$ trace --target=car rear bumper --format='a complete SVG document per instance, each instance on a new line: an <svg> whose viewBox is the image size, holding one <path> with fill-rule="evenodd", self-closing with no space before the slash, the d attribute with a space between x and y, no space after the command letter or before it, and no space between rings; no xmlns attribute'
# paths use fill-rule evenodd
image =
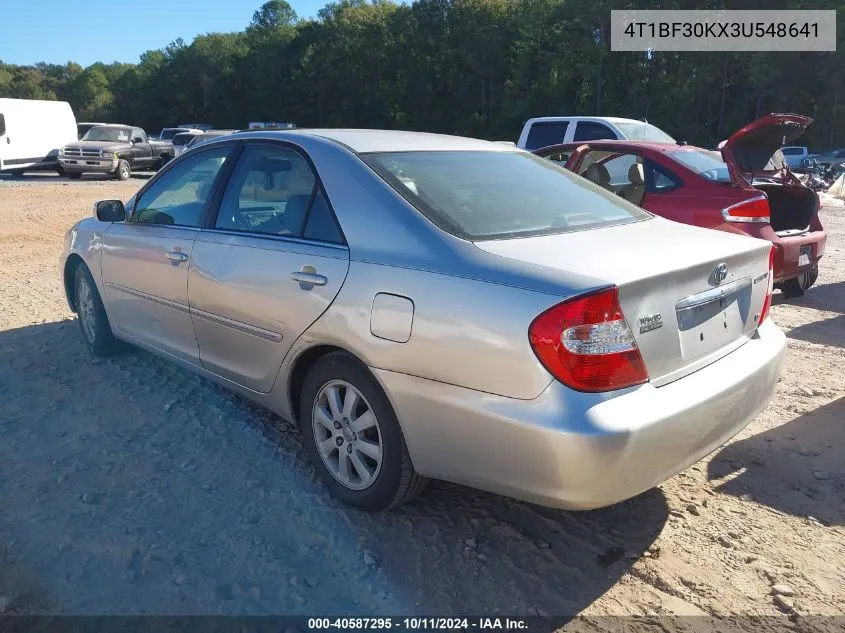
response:
<svg viewBox="0 0 845 633"><path fill-rule="evenodd" d="M819 230L808 232L797 236L785 237L778 236L772 241L775 247L774 271L775 275L774 282L778 283L794 277L816 266L823 255L825 250L827 236L825 230ZM807 247L809 251L809 259L801 262L801 253L802 247Z"/></svg>
<svg viewBox="0 0 845 633"><path fill-rule="evenodd" d="M616 395L575 393L554 380L542 395L531 401L511 399L379 369L372 369L385 388L398 414L414 466L422 474L553 507L584 510L606 506L628 499L666 480L713 451L747 425L772 398L785 355L785 336L770 319L743 346L705 368L659 388L646 384Z"/></svg>
<svg viewBox="0 0 845 633"><path fill-rule="evenodd" d="M71 157L73 158L59 157L59 163L66 172L81 173L112 173L117 169L118 159L102 159L83 157Z"/></svg>

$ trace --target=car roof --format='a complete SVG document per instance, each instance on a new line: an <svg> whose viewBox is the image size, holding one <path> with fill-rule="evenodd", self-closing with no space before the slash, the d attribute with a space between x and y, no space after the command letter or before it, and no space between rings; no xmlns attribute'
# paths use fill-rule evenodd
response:
<svg viewBox="0 0 845 633"><path fill-rule="evenodd" d="M251 138L292 139L303 136L319 137L333 141L357 153L419 151L515 151L514 147L479 139L430 133L392 130L295 128L284 130L264 130L242 131L227 138Z"/></svg>
<svg viewBox="0 0 845 633"><path fill-rule="evenodd" d="M583 145L588 144L592 147L598 148L623 147L646 149L665 153L684 150L685 147L691 150L704 149L697 146L687 145L682 145L672 142L650 141L616 140L598 140L594 141L584 141L559 144L536 149L535 151L548 150L552 148L567 149L575 149Z"/></svg>
<svg viewBox="0 0 845 633"><path fill-rule="evenodd" d="M613 123L627 123L648 124L645 121L627 118L617 117L591 116L548 116L544 117L537 117L530 119L531 122L546 121L567 121L574 120L597 121L603 121Z"/></svg>

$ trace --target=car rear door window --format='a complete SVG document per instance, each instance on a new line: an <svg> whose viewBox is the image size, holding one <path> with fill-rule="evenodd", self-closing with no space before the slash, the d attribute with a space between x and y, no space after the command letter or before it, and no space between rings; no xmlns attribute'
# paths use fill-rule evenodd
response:
<svg viewBox="0 0 845 633"><path fill-rule="evenodd" d="M527 138L525 148L531 150L558 144L563 143L569 124L567 121L541 121L532 123Z"/></svg>
<svg viewBox="0 0 845 633"><path fill-rule="evenodd" d="M608 127L601 123L589 121L581 121L577 123L573 140L576 141L583 141L609 139L617 139L616 134Z"/></svg>
<svg viewBox="0 0 845 633"><path fill-rule="evenodd" d="M245 148L235 167L226 189L215 224L215 228L273 235L298 237L302 235L307 213L315 194L316 178L307 161L298 153L291 148L269 145L252 145Z"/></svg>
<svg viewBox="0 0 845 633"><path fill-rule="evenodd" d="M648 193L664 193L676 189L682 185L682 181L677 175L662 167L650 160L646 160L646 181Z"/></svg>
<svg viewBox="0 0 845 633"><path fill-rule="evenodd" d="M337 244L343 244L344 240L334 216L322 191L318 189L317 193L310 209L303 236L306 239Z"/></svg>
<svg viewBox="0 0 845 633"><path fill-rule="evenodd" d="M131 222L197 227L200 226L202 216L217 177L225 161L233 149L231 144L198 153L175 165L161 174L139 197L134 207Z"/></svg>

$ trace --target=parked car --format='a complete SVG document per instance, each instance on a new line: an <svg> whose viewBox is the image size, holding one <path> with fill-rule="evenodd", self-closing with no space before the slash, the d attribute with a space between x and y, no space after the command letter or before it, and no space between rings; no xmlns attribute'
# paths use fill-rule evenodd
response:
<svg viewBox="0 0 845 633"><path fill-rule="evenodd" d="M174 156L178 156L185 151L189 142L194 138L203 134L203 132L196 130L186 132L182 132L175 135L172 140L172 143L174 151Z"/></svg>
<svg viewBox="0 0 845 633"><path fill-rule="evenodd" d="M88 131L93 127L97 126L108 125L108 123L102 122L77 122L77 140L81 140Z"/></svg>
<svg viewBox="0 0 845 633"><path fill-rule="evenodd" d="M63 147L59 157L60 164L67 176L72 179L79 179L83 173L110 173L122 181L128 179L133 171L157 170L174 156L174 151L171 143L149 139L145 131L137 127L110 124L92 127L81 140Z"/></svg>
<svg viewBox="0 0 845 633"><path fill-rule="evenodd" d="M769 318L773 247L767 242L662 220L572 173L516 148L474 139L397 131L301 130L236 134L209 141L169 163L125 203L109 199L96 204L96 216L80 221L68 232L62 280L86 344L94 355L111 354L122 340L169 358L299 423L311 462L333 495L369 511L390 508L415 496L429 478L439 478L551 506L590 510L639 494L702 458L747 425L772 397L784 359L785 336Z"/></svg>
<svg viewBox="0 0 845 633"><path fill-rule="evenodd" d="M781 149L786 164L793 170L800 168L804 159L811 154L806 146L784 146Z"/></svg>
<svg viewBox="0 0 845 633"><path fill-rule="evenodd" d="M179 128L191 130L195 129L204 132L213 129L213 125L206 123L182 123L184 124L179 124Z"/></svg>
<svg viewBox="0 0 845 633"><path fill-rule="evenodd" d="M193 136L188 142L185 149L189 149L206 141L215 138L232 134L236 132L236 130L210 130L199 135Z"/></svg>
<svg viewBox="0 0 845 633"><path fill-rule="evenodd" d="M761 238L771 242L775 246L774 285L788 296L801 296L817 279L819 261L825 251L826 233L818 216L819 202L817 194L798 180L785 165L779 147L782 137L795 138L813 121L800 115L770 114L744 127L729 138L719 153L688 145L623 141L597 141L584 144L572 143L536 150L537 155L564 163L567 167L652 213L683 223Z"/></svg>
<svg viewBox="0 0 845 633"><path fill-rule="evenodd" d="M62 170L57 158L61 147L77 139L75 117L69 103L60 101L16 99L0 98L0 172L22 175L27 171L54 170L62 175Z"/></svg>
<svg viewBox="0 0 845 633"><path fill-rule="evenodd" d="M296 127L295 123L285 122L249 122L248 127L249 130L260 129L291 129Z"/></svg>
<svg viewBox="0 0 845 633"><path fill-rule="evenodd" d="M159 134L159 140L172 142L173 138L178 134L182 133L195 131L201 133L201 130L194 128L173 127L171 128L163 128Z"/></svg>
<svg viewBox="0 0 845 633"><path fill-rule="evenodd" d="M518 147L530 150L563 143L604 139L658 141L675 142L672 137L655 126L643 121L614 117L540 117L530 119L525 123L517 143Z"/></svg>

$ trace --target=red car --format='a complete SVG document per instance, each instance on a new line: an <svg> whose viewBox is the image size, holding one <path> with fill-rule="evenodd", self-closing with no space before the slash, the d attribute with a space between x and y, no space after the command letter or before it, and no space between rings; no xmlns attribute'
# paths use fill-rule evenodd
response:
<svg viewBox="0 0 845 633"><path fill-rule="evenodd" d="M657 215L686 224L743 234L771 241L775 247L775 286L788 296L801 296L818 278L818 263L824 252L827 237L818 216L819 200L816 193L801 183L784 162L780 147L801 135L813 120L807 117L793 114L770 114L740 129L727 140L720 153L692 146L672 143L605 140L557 145L535 150L535 154L564 164L568 168Z"/></svg>

